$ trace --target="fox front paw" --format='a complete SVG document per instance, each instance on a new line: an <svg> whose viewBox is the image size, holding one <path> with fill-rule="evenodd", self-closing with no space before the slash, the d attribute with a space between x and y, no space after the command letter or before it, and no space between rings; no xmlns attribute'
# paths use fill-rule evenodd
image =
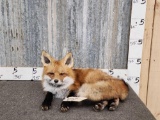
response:
<svg viewBox="0 0 160 120"><path fill-rule="evenodd" d="M69 108L68 106L65 107L61 106L61 109L60 107L61 112L66 112L70 109Z"/></svg>
<svg viewBox="0 0 160 120"><path fill-rule="evenodd" d="M50 106L43 106L42 104L41 109L44 111L46 111L50 109Z"/></svg>
<svg viewBox="0 0 160 120"><path fill-rule="evenodd" d="M42 110L45 111L49 110L51 106L52 105L46 104L42 104L41 107Z"/></svg>
<svg viewBox="0 0 160 120"><path fill-rule="evenodd" d="M62 112L67 112L69 109L69 103L67 102L62 102L60 110Z"/></svg>

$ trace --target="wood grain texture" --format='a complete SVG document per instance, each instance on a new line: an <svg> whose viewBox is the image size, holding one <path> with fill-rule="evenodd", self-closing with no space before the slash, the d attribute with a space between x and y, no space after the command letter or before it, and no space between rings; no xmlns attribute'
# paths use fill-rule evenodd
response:
<svg viewBox="0 0 160 120"><path fill-rule="evenodd" d="M160 49L159 51L160 42L159 37L160 39L160 35L159 33L160 29L159 25L160 27L160 0L156 0L155 9L155 15L154 19L153 32L152 47L151 56L150 71L149 76L148 91L147 102L147 106L150 110L157 120L160 120L160 103L159 105L160 97L160 88L159 90L160 84Z"/></svg>
<svg viewBox="0 0 160 120"><path fill-rule="evenodd" d="M0 0L0 5L1 9L0 14L0 41L2 44L0 48L0 66L21 66L25 67L41 66L40 58L41 50L45 50L52 54L56 59L60 59L68 52L72 52L75 59L75 67L81 67L104 68L114 68L118 69L127 68L128 50L130 27L131 0L109 0L111 1L103 0L11 0Z"/></svg>
<svg viewBox="0 0 160 120"><path fill-rule="evenodd" d="M149 74L150 70L150 66L151 52L152 44L153 30L154 16L155 4L155 0L149 1L151 0L148 0L147 3L146 13L145 24L145 28L143 44L142 62L141 68L140 83L140 90L139 95L141 99L144 103L145 104L147 104L147 100L148 88Z"/></svg>
<svg viewBox="0 0 160 120"><path fill-rule="evenodd" d="M47 48L46 44L48 40L47 21L46 22L47 16L47 4L46 0L1 0L0 3L1 10L0 13L0 34L1 38L0 39L0 43L2 43L0 47L0 66L30 66L39 66L40 64L40 58L41 50Z"/></svg>
<svg viewBox="0 0 160 120"><path fill-rule="evenodd" d="M50 4L57 7L50 7L49 11L56 13L57 14L53 16L57 18L50 20L48 24L52 26L52 32L49 32L52 37L50 41L52 41L53 45L51 52L58 59L62 58L67 52L72 52L75 59L75 63L76 67L83 67L106 68L126 68L127 66L128 41L129 29L130 19L130 15L131 1L118 1L84 0L75 0L77 1L72 0L66 1L61 0L57 1L55 0ZM56 19L57 26L55 26L55 19Z"/></svg>

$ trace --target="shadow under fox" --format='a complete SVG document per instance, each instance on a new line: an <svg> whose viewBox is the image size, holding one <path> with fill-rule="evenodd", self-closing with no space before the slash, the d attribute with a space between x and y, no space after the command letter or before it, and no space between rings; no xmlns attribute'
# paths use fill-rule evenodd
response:
<svg viewBox="0 0 160 120"><path fill-rule="evenodd" d="M42 104L42 110L48 110L51 106L53 96L60 98L75 96L80 97L86 97L88 102L89 101L90 101L94 103L93 109L96 111L100 111L104 109L107 105L109 110L115 110L115 108L119 105L119 101L121 100L125 100L127 98L129 89L126 83L122 80L120 80L109 75L100 70L96 69L73 69L74 61L71 53L68 53L64 58L60 60L56 60L46 52L44 50L42 53L41 60L43 64L43 73L42 78L43 78L42 82L43 90L47 92L44 100ZM72 102L67 101L62 101L60 110L63 112L67 112L72 104Z"/></svg>

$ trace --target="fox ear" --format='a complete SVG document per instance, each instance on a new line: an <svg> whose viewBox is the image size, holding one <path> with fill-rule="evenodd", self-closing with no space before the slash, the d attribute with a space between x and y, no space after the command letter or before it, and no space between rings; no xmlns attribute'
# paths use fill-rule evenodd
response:
<svg viewBox="0 0 160 120"><path fill-rule="evenodd" d="M51 58L52 58L46 51L42 51L41 60L41 61L43 64L43 66L46 66L50 64L51 62Z"/></svg>
<svg viewBox="0 0 160 120"><path fill-rule="evenodd" d="M74 62L73 57L71 53L68 53L62 60L63 64L69 66L67 67L72 68L74 64Z"/></svg>

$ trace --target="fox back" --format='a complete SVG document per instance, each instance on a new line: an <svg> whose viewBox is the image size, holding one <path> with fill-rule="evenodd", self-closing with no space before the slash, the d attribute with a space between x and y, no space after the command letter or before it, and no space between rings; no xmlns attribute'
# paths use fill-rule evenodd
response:
<svg viewBox="0 0 160 120"><path fill-rule="evenodd" d="M122 100L126 99L127 95L128 97L128 93L129 89L128 86L124 81L117 78L115 78L109 75L101 70L95 69L73 69L75 76L74 84L73 84L69 87L71 91L76 91L77 95L77 96L81 97L85 97L89 99L94 101L98 101L106 99L107 100L116 98L120 98Z"/></svg>

